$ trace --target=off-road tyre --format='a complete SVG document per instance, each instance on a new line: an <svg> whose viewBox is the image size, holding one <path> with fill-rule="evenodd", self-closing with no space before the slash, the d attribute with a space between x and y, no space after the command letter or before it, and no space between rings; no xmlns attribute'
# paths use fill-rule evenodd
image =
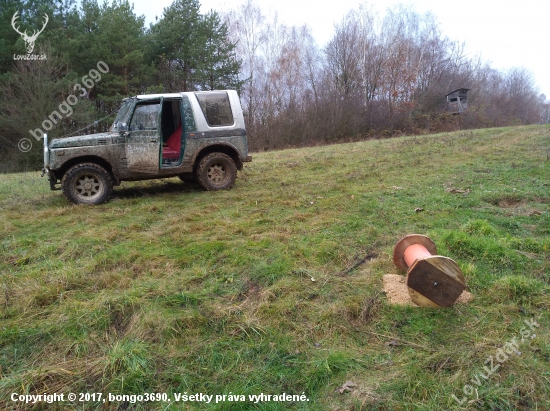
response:
<svg viewBox="0 0 550 411"><path fill-rule="evenodd" d="M111 174L102 167L94 163L82 163L74 166L65 173L62 179L62 186L63 192L67 199L75 204L97 205L106 202L109 198L112 192L113 184L113 180Z"/></svg>
<svg viewBox="0 0 550 411"><path fill-rule="evenodd" d="M201 159L196 170L197 179L200 185L206 190L211 191L229 189L233 186L237 176L237 168L232 158L224 153L215 152L207 155Z"/></svg>

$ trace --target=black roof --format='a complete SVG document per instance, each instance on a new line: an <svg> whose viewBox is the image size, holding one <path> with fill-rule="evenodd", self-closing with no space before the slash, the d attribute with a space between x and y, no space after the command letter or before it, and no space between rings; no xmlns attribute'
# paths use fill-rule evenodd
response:
<svg viewBox="0 0 550 411"><path fill-rule="evenodd" d="M471 89L464 88L460 88L458 89L457 89L451 92L444 97L446 97L456 92L460 92L465 93Z"/></svg>

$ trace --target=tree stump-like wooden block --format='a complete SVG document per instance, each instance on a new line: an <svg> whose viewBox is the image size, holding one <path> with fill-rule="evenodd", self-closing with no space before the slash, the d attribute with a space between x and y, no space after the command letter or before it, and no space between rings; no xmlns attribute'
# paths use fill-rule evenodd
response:
<svg viewBox="0 0 550 411"><path fill-rule="evenodd" d="M401 239L394 249L394 262L397 267L407 271L406 282L410 296L413 302L420 306L429 307L448 307L454 304L465 288L464 276L457 263L450 258L438 255L432 255L437 253L435 244L427 236L412 234Z"/></svg>
<svg viewBox="0 0 550 411"><path fill-rule="evenodd" d="M421 306L442 307L448 307L454 304L465 288L465 282L463 274L455 261L447 257L436 255L421 260L417 260L410 268L407 273L406 282L412 301Z"/></svg>

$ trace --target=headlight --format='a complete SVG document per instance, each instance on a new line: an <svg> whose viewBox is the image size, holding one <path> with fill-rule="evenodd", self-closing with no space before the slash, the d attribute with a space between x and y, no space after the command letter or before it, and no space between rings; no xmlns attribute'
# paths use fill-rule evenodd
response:
<svg viewBox="0 0 550 411"><path fill-rule="evenodd" d="M48 139L47 134L44 134L44 169L48 169L50 164L49 152L48 143Z"/></svg>

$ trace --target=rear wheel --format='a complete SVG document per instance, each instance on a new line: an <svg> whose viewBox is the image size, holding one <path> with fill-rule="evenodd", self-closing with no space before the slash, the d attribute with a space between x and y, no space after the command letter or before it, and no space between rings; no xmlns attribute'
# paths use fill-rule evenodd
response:
<svg viewBox="0 0 550 411"><path fill-rule="evenodd" d="M223 153L214 152L207 155L200 160L196 173L198 181L205 190L219 190L228 189L232 187L236 179L237 171L236 165L231 157Z"/></svg>
<svg viewBox="0 0 550 411"><path fill-rule="evenodd" d="M73 166L65 173L62 180L62 186L63 192L68 200L76 204L83 204L94 205L104 203L111 195L113 184L112 178L109 172L99 165L92 163L84 163Z"/></svg>

